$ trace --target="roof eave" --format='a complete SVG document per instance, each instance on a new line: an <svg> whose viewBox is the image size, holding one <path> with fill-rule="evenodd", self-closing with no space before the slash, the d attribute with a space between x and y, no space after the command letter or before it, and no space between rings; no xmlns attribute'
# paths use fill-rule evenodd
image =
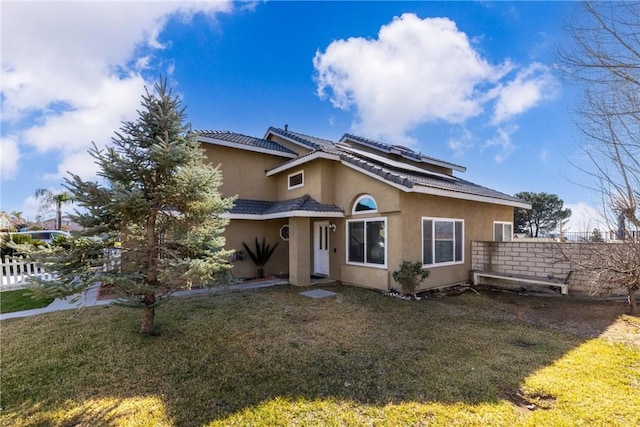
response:
<svg viewBox="0 0 640 427"><path fill-rule="evenodd" d="M296 210L292 211L288 211L269 214L235 214L231 213L223 214L223 217L233 220L237 220L241 219L248 220L260 220L279 219L295 217L326 218L324 217L335 218L341 218L345 217L344 212L321 212L315 211Z"/></svg>
<svg viewBox="0 0 640 427"><path fill-rule="evenodd" d="M461 192L430 187L414 183L413 187L409 187L395 182L392 182L374 173L368 171L346 161L341 161L342 164L357 171L405 192L413 192L451 198L508 206L516 208L531 209L531 204L521 201L512 200Z"/></svg>
<svg viewBox="0 0 640 427"><path fill-rule="evenodd" d="M298 156L296 154L283 152L284 151L273 150L266 148L253 146L219 139L201 135L196 137L197 141L204 143L238 149L255 152L277 156L292 159L296 158Z"/></svg>
<svg viewBox="0 0 640 427"><path fill-rule="evenodd" d="M321 151L317 151L313 153L305 156L303 156L267 171L266 175L271 176L288 170L299 166L314 160L319 159L324 159L336 161L340 160L339 156Z"/></svg>
<svg viewBox="0 0 640 427"><path fill-rule="evenodd" d="M531 204L524 201L511 200L488 196L441 189L420 185L415 185L412 189L408 189L407 191L440 196L465 200L502 205L516 208L531 209Z"/></svg>
<svg viewBox="0 0 640 427"><path fill-rule="evenodd" d="M274 135L284 139L294 144L302 147L307 149L314 150L315 148L314 146L307 144L304 143L298 140L282 134L276 130L280 130L271 126L266 132L264 138L262 139L270 139L268 138L270 135Z"/></svg>

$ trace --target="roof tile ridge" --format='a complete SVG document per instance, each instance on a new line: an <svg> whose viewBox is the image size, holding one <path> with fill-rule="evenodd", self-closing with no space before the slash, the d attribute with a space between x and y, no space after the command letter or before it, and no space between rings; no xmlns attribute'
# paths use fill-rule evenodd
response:
<svg viewBox="0 0 640 427"><path fill-rule="evenodd" d="M206 133L211 134L233 134L237 133L228 130L220 129L215 130L207 129L199 129L197 130L192 130L188 132L190 133L197 134L201 135Z"/></svg>
<svg viewBox="0 0 640 427"><path fill-rule="evenodd" d="M295 133L291 132L291 131L278 128L271 126L267 131L268 134L271 131L285 137L293 139L298 142L311 147L315 148L319 145L298 135L311 136L311 135Z"/></svg>
<svg viewBox="0 0 640 427"><path fill-rule="evenodd" d="M304 195L296 199L295 210L300 210L309 200L311 198L309 194L304 194Z"/></svg>

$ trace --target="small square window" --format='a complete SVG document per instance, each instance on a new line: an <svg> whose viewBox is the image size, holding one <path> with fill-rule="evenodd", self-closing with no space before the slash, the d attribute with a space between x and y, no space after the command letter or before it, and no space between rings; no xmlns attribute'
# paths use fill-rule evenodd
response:
<svg viewBox="0 0 640 427"><path fill-rule="evenodd" d="M509 222L500 222L496 221L494 224L494 241L500 242L503 241L512 241L513 237L513 224Z"/></svg>
<svg viewBox="0 0 640 427"><path fill-rule="evenodd" d="M300 171L295 173L288 175L288 188L289 190L297 188L305 186L304 185L304 172Z"/></svg>

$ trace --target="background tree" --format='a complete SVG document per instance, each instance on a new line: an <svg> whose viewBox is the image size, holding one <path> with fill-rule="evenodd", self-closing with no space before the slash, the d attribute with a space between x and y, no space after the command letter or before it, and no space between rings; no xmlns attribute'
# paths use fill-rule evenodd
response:
<svg viewBox="0 0 640 427"><path fill-rule="evenodd" d="M583 98L573 113L581 138L585 161L576 166L588 175L594 188L602 195L607 211L603 213L611 220L612 228L617 227L617 213L621 213L628 222L639 229L638 204L640 196L640 133L638 129L640 122L640 2L587 2L579 4L574 20L567 25L574 43L559 53L568 82L578 85Z"/></svg>
<svg viewBox="0 0 640 427"><path fill-rule="evenodd" d="M125 122L112 140L113 146L100 150L95 146L89 151L97 161L102 182L86 182L74 174L65 180L65 186L79 207L72 219L85 228L81 237L71 238L69 250L50 248L36 255L48 268L60 273L60 280L53 283L38 281L36 289L52 296L75 294L98 282L111 287L122 295L120 302L129 306L143 308L141 333L156 334L155 307L175 291L196 282L206 285L228 266L227 260L232 252L223 250L224 243L223 231L229 220L222 215L232 207L233 199L221 198L218 188L222 181L221 172L208 163L198 143L188 132L189 126L183 124L185 113L178 98L172 96L165 80L155 85L155 94L146 90L136 122ZM120 263L113 263L106 249L121 238Z"/></svg>
<svg viewBox="0 0 640 427"><path fill-rule="evenodd" d="M576 166L587 175L593 189L602 195L602 216L608 220L610 230L622 238L622 243L610 244L583 262L582 268L597 273L599 286L608 287L613 285L628 290L632 310L636 313L635 294L640 288L640 242L629 233L627 225L640 230L639 207L640 187L640 2L587 2L576 5L576 10L567 26L572 38L572 44L559 51L560 61L568 82L577 85L582 95L582 100L573 112L576 124L581 136L583 157Z"/></svg>
<svg viewBox="0 0 640 427"><path fill-rule="evenodd" d="M560 226L566 223L571 214L571 210L567 208L563 209L563 201L557 195L545 193L520 192L514 195L520 199L530 202L532 206L530 210L518 208L515 209L514 216L514 227L518 232L525 233L530 237L537 237L541 234L547 233L556 229Z"/></svg>
<svg viewBox="0 0 640 427"><path fill-rule="evenodd" d="M594 242L604 242L604 239L601 232L598 228L594 228L589 238L589 241Z"/></svg>
<svg viewBox="0 0 640 427"><path fill-rule="evenodd" d="M72 201L72 195L67 191L63 191L56 193L48 189L37 189L34 194L37 199L40 199L42 204L48 206L55 205L56 211L56 229L61 231L62 227L62 205Z"/></svg>
<svg viewBox="0 0 640 427"><path fill-rule="evenodd" d="M25 228L26 224L26 222L22 215L23 215L23 211L13 211L12 210L11 215L12 220L18 231L20 231Z"/></svg>

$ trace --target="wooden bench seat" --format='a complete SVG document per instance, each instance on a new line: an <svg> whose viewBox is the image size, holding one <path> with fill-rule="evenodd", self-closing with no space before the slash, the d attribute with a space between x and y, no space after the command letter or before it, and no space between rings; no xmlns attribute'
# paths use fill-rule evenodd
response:
<svg viewBox="0 0 640 427"><path fill-rule="evenodd" d="M481 278L490 278L521 283L534 284L560 288L561 294L565 295L568 294L568 285L567 283L571 273L564 280L556 278L545 278L533 276L521 275L517 275L497 272L489 271L472 271L473 277L473 284L476 285L480 284Z"/></svg>

